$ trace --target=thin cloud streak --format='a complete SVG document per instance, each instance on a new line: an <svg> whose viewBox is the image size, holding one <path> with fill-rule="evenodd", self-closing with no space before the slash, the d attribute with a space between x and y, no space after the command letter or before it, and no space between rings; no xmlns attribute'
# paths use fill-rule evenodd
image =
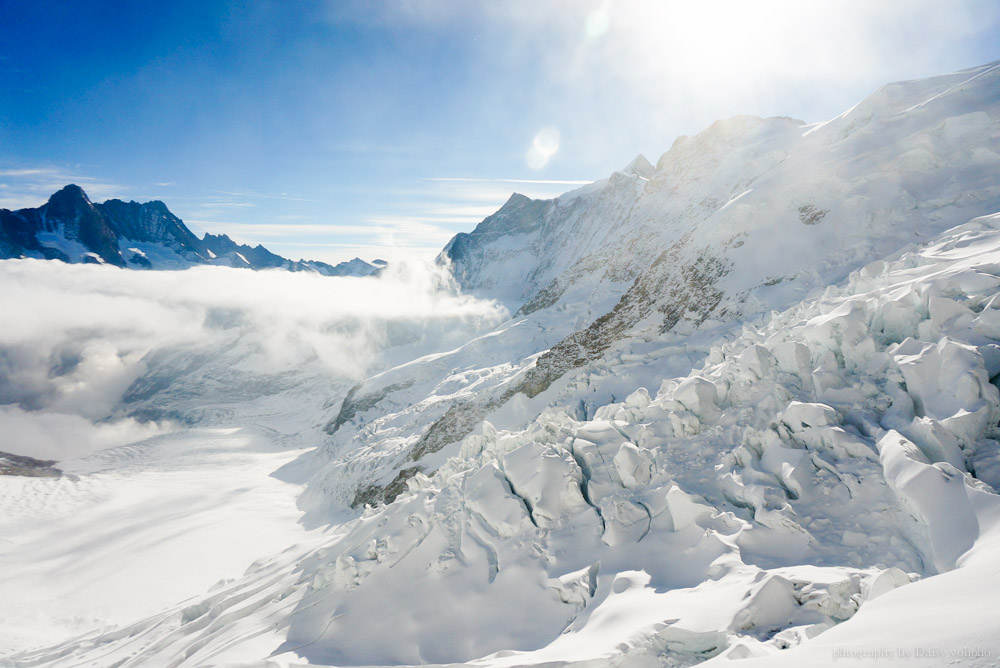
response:
<svg viewBox="0 0 1000 668"><path fill-rule="evenodd" d="M31 176L51 173L52 170L38 169L8 169L6 170L0 170L0 176L5 177L18 177Z"/></svg>
<svg viewBox="0 0 1000 668"><path fill-rule="evenodd" d="M404 218L374 218L366 221L370 224L333 224L329 225L317 224L246 224L233 222L201 220L189 220L188 223L203 227L210 226L224 231L228 234L253 235L265 237L314 236L367 235L391 228L400 231L411 230L415 232L438 230L432 225L428 225L416 219Z"/></svg>
<svg viewBox="0 0 1000 668"><path fill-rule="evenodd" d="M193 227L201 233L226 234L236 241L253 246L263 242L269 247L284 246L298 248L305 255L309 254L308 249L314 247L361 247L406 249L419 250L424 255L431 255L440 250L455 234L456 230L415 217L380 217L368 219L359 224L243 224L223 221L189 220ZM476 221L460 222L445 220L443 224L468 226ZM330 239L344 239L343 243L328 243Z"/></svg>
<svg viewBox="0 0 1000 668"><path fill-rule="evenodd" d="M247 192L235 192L220 190L212 190L212 192L240 197L251 197L267 199L273 199L293 201L318 203L325 204L329 204L330 202L322 200L313 199L283 195L272 195Z"/></svg>
<svg viewBox="0 0 1000 668"><path fill-rule="evenodd" d="M369 251L376 251L376 255L381 254L385 255L398 250L408 251L406 255L407 261L410 261L409 251L420 250L433 254L441 253L441 246L397 245L393 246L377 243L339 243L331 242L305 243L293 241L275 241L268 244L277 247L284 247L304 249L303 258L312 248L330 248L349 249ZM330 261L336 263L344 260L330 260L317 256L311 256L306 259Z"/></svg>
<svg viewBox="0 0 1000 668"><path fill-rule="evenodd" d="M114 197L120 197L122 192L130 190L128 187L83 174L68 167L39 167L9 168L0 170L0 177L7 180L0 184L0 207L13 210L40 206L46 203L51 195L70 183L76 183L84 187L90 197L95 201L100 201Z"/></svg>
<svg viewBox="0 0 1000 668"><path fill-rule="evenodd" d="M418 180L424 181L455 182L505 183L533 184L554 185L584 185L592 183L594 180L567 180L545 179L515 179L493 178L448 177L426 177Z"/></svg>
<svg viewBox="0 0 1000 668"><path fill-rule="evenodd" d="M463 220L468 221L479 222L483 218L490 215L496 211L497 207L492 205L484 206L448 206L431 210L430 213L443 216L454 216L456 221L460 217L464 216Z"/></svg>

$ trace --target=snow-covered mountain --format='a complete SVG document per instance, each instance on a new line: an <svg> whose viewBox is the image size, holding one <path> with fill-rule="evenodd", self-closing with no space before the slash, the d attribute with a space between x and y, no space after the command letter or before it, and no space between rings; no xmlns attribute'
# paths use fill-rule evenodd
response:
<svg viewBox="0 0 1000 668"><path fill-rule="evenodd" d="M382 265L367 263L357 258L334 266L323 262L301 260L293 261L272 253L260 245L253 247L233 242L228 236L207 234L200 240L160 200L141 204L114 199L101 203L92 203L80 187L71 183L53 195L44 206L13 211L0 208L0 258L30 257L61 260L65 262L107 264L123 267L152 269L171 269L206 264L256 269L279 268L295 271L312 271L331 276L365 276L378 272Z"/></svg>
<svg viewBox="0 0 1000 668"><path fill-rule="evenodd" d="M339 665L597 666L778 665L830 665L849 657L852 665L991 665L1000 654L1000 623L989 606L1000 585L1000 389L1000 63L948 75L888 85L837 118L817 125L786 118L732 118L675 143L653 166L641 156L608 178L549 201L516 195L469 234L456 235L439 257L466 293L504 303L512 318L453 349L403 361L386 356L377 373L320 403L313 395L249 394L238 425L265 439L267 426L281 424L281 437L318 444L276 475L299 486L304 535L280 554L256 560L240 578L221 580L211 592L112 630L81 624L82 637L9 656L10 665ZM68 466L84 482L89 471L135 455L104 452ZM142 407L169 405L171 393L140 377ZM319 386L312 368L284 372L280 393L294 392L294 373ZM143 458L169 451L169 440L137 445ZM14 563L25 591L39 566ZM71 486L65 477L32 482L34 489ZM22 510L11 526L23 527L35 516ZM152 548L135 547L135 559L151 558ZM127 535L130 517L108 530Z"/></svg>
<svg viewBox="0 0 1000 668"><path fill-rule="evenodd" d="M457 235L441 254L466 292L502 301L517 315L503 332L444 359L421 361L368 380L345 401L347 414L369 420L407 419L404 444L388 446L380 431L375 451L407 451L393 460L401 475L413 474L422 455L467 435L487 414L543 393L574 370L606 357L613 348L630 355L653 348L677 351L678 337L712 340L742 321L753 322L846 278L851 271L978 216L1000 211L1000 140L993 119L1000 117L1000 72L994 65L932 79L890 84L833 121L812 125L786 118L765 119L742 117L718 122L696 137L678 139L651 173L641 156L625 171L552 200L534 201L517 194L471 233ZM635 387L635 379L605 382L582 398L582 413ZM411 391L392 396L401 385L426 391L427 410L395 412L412 401ZM328 448L349 453L357 436L349 429ZM684 373L700 357L695 353L668 370ZM353 407L359 399L372 410L372 419ZM443 392L433 389L439 384L466 390ZM469 386L470 364L477 370L474 385ZM346 422L338 415L330 430Z"/></svg>

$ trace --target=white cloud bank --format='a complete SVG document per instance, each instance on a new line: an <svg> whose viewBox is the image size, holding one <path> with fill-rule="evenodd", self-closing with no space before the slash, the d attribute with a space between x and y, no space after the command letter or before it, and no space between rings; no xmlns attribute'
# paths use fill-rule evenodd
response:
<svg viewBox="0 0 1000 668"><path fill-rule="evenodd" d="M459 345L472 334L496 324L508 315L497 305L457 294L445 272L423 265L397 266L379 278L330 278L313 274L204 267L174 272L147 272L34 260L0 261L0 450L46 459L62 459L146 438L170 427L166 424L142 423L126 416L119 403L130 386L150 371L151 360L162 366L165 352L189 361L196 354L216 365L199 363L202 375L177 375L176 383L211 381L190 390L206 400L223 400L240 383L252 377L263 378L305 370L334 379L357 379L386 363Z"/></svg>

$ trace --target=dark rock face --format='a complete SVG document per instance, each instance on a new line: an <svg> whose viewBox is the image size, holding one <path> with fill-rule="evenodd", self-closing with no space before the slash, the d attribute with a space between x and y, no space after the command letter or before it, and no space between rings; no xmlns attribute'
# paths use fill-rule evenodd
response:
<svg viewBox="0 0 1000 668"><path fill-rule="evenodd" d="M503 260L502 251L498 252L491 249L491 245L499 239L534 232L542 226L547 211L553 207L551 200L533 200L515 192L498 211L485 219L470 233L458 233L447 245L441 253L452 264L452 272L465 289L480 287L473 276L473 270L486 262Z"/></svg>
<svg viewBox="0 0 1000 668"><path fill-rule="evenodd" d="M122 267L130 266L151 267L149 260L140 256L126 258L121 249L122 242L144 242L161 244L176 253L180 259L196 262L208 259L203 243L161 202L138 203L110 200L102 204L93 204L79 186L70 184L51 196L46 204L36 209L23 209L16 211L0 210L0 258L31 256L73 262L104 263ZM79 245L87 252L72 257L59 247L59 241Z"/></svg>
<svg viewBox="0 0 1000 668"><path fill-rule="evenodd" d="M293 261L271 252L262 246L239 245L226 235L207 234L201 240L159 200L143 203L114 199L94 205L79 186L70 184L51 196L44 206L13 211L0 208L0 259L27 257L59 260L71 263L94 263L141 269L176 268L200 264L213 264L254 269L278 268L293 271L311 271L330 276L366 276L376 274L384 268L385 262L370 264L357 258L334 266L323 262L301 260ZM151 259L139 249L131 247L142 244L152 244L168 258Z"/></svg>
<svg viewBox="0 0 1000 668"><path fill-rule="evenodd" d="M114 199L95 206L103 212L114 227L120 237L135 241L162 243L172 249L180 251L182 255L205 256L206 242L198 239L181 220L171 213L163 202L153 201L142 204Z"/></svg>
<svg viewBox="0 0 1000 668"><path fill-rule="evenodd" d="M27 253L36 253L48 259L61 259L68 262L68 257L55 249L41 246L35 235L41 225L37 209L27 209L15 212L0 208L0 258L19 257Z"/></svg>
<svg viewBox="0 0 1000 668"><path fill-rule="evenodd" d="M117 247L118 235L108 220L90 201L82 189L78 186L71 184L54 194L40 210L40 214L44 231L60 234L70 240L77 241L90 250L107 263L124 267L124 261Z"/></svg>
<svg viewBox="0 0 1000 668"><path fill-rule="evenodd" d="M60 477L63 471L54 467L56 460L40 460L30 457L17 455L0 451L0 476L48 477Z"/></svg>

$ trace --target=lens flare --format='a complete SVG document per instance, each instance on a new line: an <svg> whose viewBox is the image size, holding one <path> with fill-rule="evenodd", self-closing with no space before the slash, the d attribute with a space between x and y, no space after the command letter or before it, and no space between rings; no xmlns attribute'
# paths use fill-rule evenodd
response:
<svg viewBox="0 0 1000 668"><path fill-rule="evenodd" d="M526 155L526 161L529 167L533 169L540 169L544 167L558 150L560 145L560 133L558 129L550 126L542 129L537 133L533 139L532 144Z"/></svg>
<svg viewBox="0 0 1000 668"><path fill-rule="evenodd" d="M590 14L586 20L585 30L588 37L592 39L597 39L606 33L610 25L610 19L608 13L603 10L597 10Z"/></svg>

